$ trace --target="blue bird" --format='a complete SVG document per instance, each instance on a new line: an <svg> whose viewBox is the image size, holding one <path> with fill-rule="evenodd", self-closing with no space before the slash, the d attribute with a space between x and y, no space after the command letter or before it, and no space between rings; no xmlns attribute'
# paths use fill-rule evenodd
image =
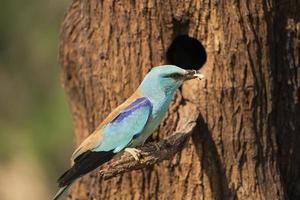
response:
<svg viewBox="0 0 300 200"><path fill-rule="evenodd" d="M136 91L123 103L111 112L89 137L88 136L74 152L71 158L72 163L72 167L63 174L58 180L60 189L56 194L53 200L58 199L67 188L78 178L93 170L111 159L115 155L123 150L128 151L137 161L139 158L139 150L133 147L142 146L146 140L156 129L167 112L169 105L176 90L186 80L197 78L201 79L205 76L194 70L185 70L173 65L165 65L154 67L146 76Z"/></svg>

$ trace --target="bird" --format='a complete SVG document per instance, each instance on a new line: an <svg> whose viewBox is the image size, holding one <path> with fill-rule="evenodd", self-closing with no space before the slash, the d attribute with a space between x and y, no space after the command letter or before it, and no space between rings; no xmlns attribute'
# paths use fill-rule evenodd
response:
<svg viewBox="0 0 300 200"><path fill-rule="evenodd" d="M167 111L170 103L175 92L182 84L186 80L198 78L200 80L204 78L203 74L195 70L186 70L174 65L163 65L152 68L146 75L137 89L129 98L110 113L98 126L93 133L86 138L73 153L71 157L72 166L57 179L59 189L52 200L57 200L69 187L75 180L93 170L112 159L115 155L123 151L130 153L135 160L139 160L140 150L134 147L142 146L146 140L155 130L161 122Z"/></svg>

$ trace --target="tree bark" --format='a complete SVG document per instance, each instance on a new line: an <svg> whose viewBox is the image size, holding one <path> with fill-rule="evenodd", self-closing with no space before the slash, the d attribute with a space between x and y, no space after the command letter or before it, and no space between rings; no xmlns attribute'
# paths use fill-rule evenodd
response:
<svg viewBox="0 0 300 200"><path fill-rule="evenodd" d="M78 180L71 189L69 199L239 199L256 199L260 200L281 199L300 199L300 132L299 77L300 31L299 0L278 1L272 0L267 1L261 0L246 1L238 0L226 1L192 0L178 1L174 0L164 1L146 0L142 1L128 0L121 1L73 0L66 13L61 31L59 55L62 81L70 104L74 123L76 146L89 135L101 121L119 104L132 94L144 76L152 67L166 63L165 55L168 47L176 36L186 34L199 40L204 44L208 55L207 63L202 69L207 79L201 82L194 80L186 82L176 94L168 113L152 140L159 141L171 134L181 126L195 108L201 112L196 128L186 146L171 159L142 169L125 173L108 180L101 180L98 170Z"/></svg>

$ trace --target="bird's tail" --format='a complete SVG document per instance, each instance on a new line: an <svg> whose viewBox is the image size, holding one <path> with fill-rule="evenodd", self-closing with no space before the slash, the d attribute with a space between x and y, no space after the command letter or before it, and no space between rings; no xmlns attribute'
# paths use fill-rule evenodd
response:
<svg viewBox="0 0 300 200"><path fill-rule="evenodd" d="M62 195L66 192L67 192L67 191L71 185L71 184L64 186L59 189L55 195L52 200L59 200Z"/></svg>

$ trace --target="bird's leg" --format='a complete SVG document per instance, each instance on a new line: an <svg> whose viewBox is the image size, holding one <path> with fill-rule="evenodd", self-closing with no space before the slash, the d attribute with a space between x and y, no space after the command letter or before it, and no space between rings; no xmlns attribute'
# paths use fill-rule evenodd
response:
<svg viewBox="0 0 300 200"><path fill-rule="evenodd" d="M139 161L141 154L141 150L134 148L125 148L125 151L132 155L133 156L135 160Z"/></svg>

